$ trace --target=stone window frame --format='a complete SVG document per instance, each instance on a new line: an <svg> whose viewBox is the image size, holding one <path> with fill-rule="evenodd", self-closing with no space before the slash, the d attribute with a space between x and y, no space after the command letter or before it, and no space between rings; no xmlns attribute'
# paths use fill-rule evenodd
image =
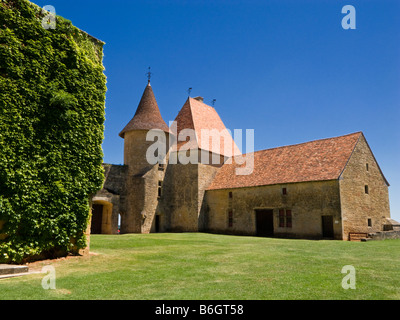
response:
<svg viewBox="0 0 400 320"><path fill-rule="evenodd" d="M158 182L158 198L161 198L162 194L162 188L163 182L164 181L160 180Z"/></svg>
<svg viewBox="0 0 400 320"><path fill-rule="evenodd" d="M278 210L279 227L282 228L287 228L291 229L293 226L293 218L292 209L282 208Z"/></svg>

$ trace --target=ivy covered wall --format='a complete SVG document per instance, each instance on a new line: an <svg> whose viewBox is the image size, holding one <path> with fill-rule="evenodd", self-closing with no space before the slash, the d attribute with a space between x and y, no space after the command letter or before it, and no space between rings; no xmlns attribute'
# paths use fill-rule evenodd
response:
<svg viewBox="0 0 400 320"><path fill-rule="evenodd" d="M85 231L88 225L90 212L88 198L101 188L104 179L102 165L102 148L105 114L106 79L102 62L104 43L90 36L72 25L70 21L57 16L55 29L42 28L42 21L46 14L42 9L26 0L0 0L0 229L0 263L21 263L32 259L53 257L61 253L74 252L86 246Z"/></svg>

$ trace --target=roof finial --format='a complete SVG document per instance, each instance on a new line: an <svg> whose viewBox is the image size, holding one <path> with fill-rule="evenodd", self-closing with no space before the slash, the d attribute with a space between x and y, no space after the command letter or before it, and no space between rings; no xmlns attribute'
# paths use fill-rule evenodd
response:
<svg viewBox="0 0 400 320"><path fill-rule="evenodd" d="M148 72L146 73L148 78L148 84L150 84L151 74L152 76L151 70L150 72L151 68L152 67L148 67Z"/></svg>
<svg viewBox="0 0 400 320"><path fill-rule="evenodd" d="M187 91L188 93L189 98L192 90L191 86Z"/></svg>
<svg viewBox="0 0 400 320"><path fill-rule="evenodd" d="M213 99L212 101L212 105L214 108L216 100L217 99Z"/></svg>

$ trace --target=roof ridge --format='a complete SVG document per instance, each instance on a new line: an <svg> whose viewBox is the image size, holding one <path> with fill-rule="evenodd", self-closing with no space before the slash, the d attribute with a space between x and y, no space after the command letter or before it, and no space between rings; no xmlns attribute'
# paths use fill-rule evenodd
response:
<svg viewBox="0 0 400 320"><path fill-rule="evenodd" d="M302 145L320 141L331 140L341 138L348 136L359 134L363 134L362 130L358 132L356 132L339 136L328 138L317 139L305 142L288 145L287 145L276 147L265 149L254 151L249 154L254 153L254 154L276 149L285 148L294 147ZM243 154L244 157L247 154Z"/></svg>
<svg viewBox="0 0 400 320"><path fill-rule="evenodd" d="M352 151L346 162L346 163L340 173L338 177L338 179L340 179L350 160L359 142L361 137L363 134L361 133L358 137L356 142L353 147ZM372 149L371 152L372 154Z"/></svg>
<svg viewBox="0 0 400 320"><path fill-rule="evenodd" d="M179 116L181 114L182 110L184 110L186 105L188 105L189 114L189 118L192 125L191 128L182 128L185 129L191 129L195 130L195 125L193 117L193 113L190 101L191 98L189 97L184 104L178 114L176 118L175 117L175 121Z"/></svg>
<svg viewBox="0 0 400 320"><path fill-rule="evenodd" d="M191 101L193 100L197 102L195 103L200 103L210 108L210 109L214 109L215 111L215 108L205 103L203 102L205 101L200 101L194 98L191 97L187 98Z"/></svg>
<svg viewBox="0 0 400 320"><path fill-rule="evenodd" d="M193 129L195 133L196 137L197 144L199 139L198 139L196 127L194 119L194 113L193 113L191 100L195 100L194 98L188 97L188 101L190 113L190 118L193 125ZM199 100L198 102L200 102Z"/></svg>
<svg viewBox="0 0 400 320"><path fill-rule="evenodd" d="M236 169L243 165L237 162L233 156L233 161L229 161L222 166L210 185L207 190L257 186L310 181L316 181L337 180L341 173L359 140L363 135L362 131L335 137L319 139L302 143L257 151L249 154L254 155L254 163L253 171L248 175L236 175Z"/></svg>

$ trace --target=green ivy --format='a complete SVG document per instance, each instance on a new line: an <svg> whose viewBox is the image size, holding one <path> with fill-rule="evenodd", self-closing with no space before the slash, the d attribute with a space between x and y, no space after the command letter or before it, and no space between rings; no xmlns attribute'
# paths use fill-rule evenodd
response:
<svg viewBox="0 0 400 320"><path fill-rule="evenodd" d="M19 263L41 257L51 257L61 253L75 252L86 246L85 232L89 221L89 197L102 187L104 176L101 164L103 156L102 148L105 114L106 79L102 62L104 43L73 26L70 21L57 16L55 29L43 29L42 20L45 15L41 8L26 0L0 0L0 219L4 224L0 232L0 263Z"/></svg>

